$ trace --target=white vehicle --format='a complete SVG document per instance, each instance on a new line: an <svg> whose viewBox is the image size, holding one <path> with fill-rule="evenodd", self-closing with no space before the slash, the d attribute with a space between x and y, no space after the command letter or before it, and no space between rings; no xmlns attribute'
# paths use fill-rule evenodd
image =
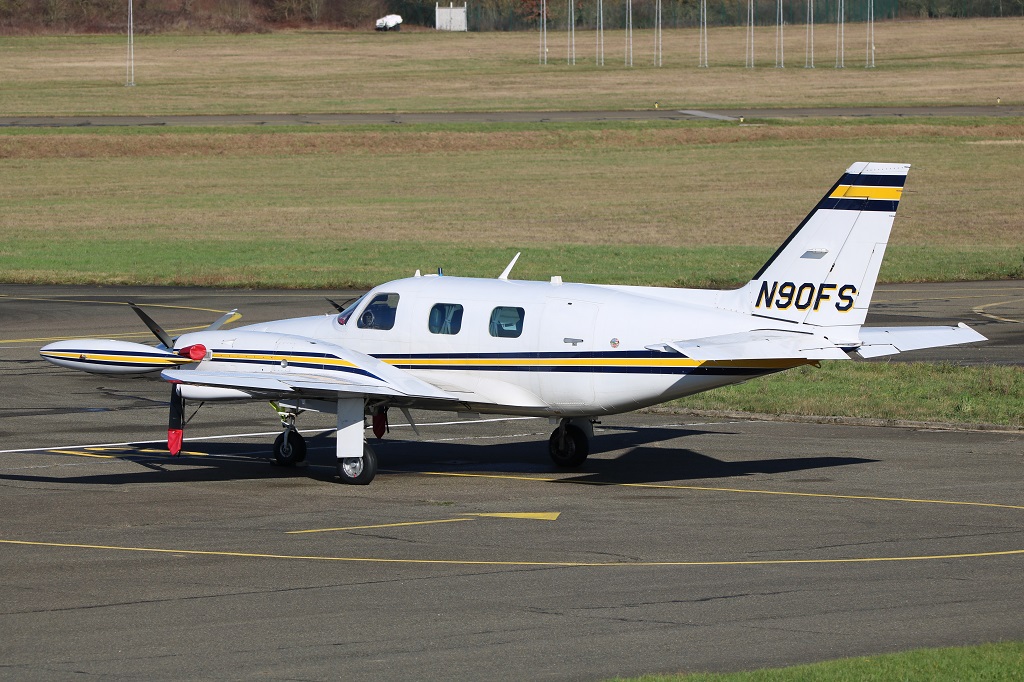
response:
<svg viewBox="0 0 1024 682"><path fill-rule="evenodd" d="M375 30L380 31L400 31L402 22L403 21L401 16L396 14L390 14L378 19L375 24Z"/></svg>
<svg viewBox="0 0 1024 682"><path fill-rule="evenodd" d="M122 341L85 339L48 344L39 353L55 364L96 373L131 374L155 372L172 384L168 447L173 455L181 450L184 401L274 400L284 428L274 446L274 458L283 465L303 460L306 446L294 420L304 410L337 414L337 473L345 483L367 484L376 474L376 456L364 440L364 416L370 415L376 436L383 435L388 408L419 409L550 417L560 420L548 443L555 465L576 468L589 456L593 418L633 410L817 361L876 357L910 350L982 341L986 338L968 327L863 327L909 165L861 163L853 164L746 286L730 291L565 283L557 276L548 281L509 280L515 257L496 280L418 274L376 287L339 313L270 322L221 331L226 316L204 331L185 334L173 340L139 309L135 309L162 341L157 347Z"/></svg>

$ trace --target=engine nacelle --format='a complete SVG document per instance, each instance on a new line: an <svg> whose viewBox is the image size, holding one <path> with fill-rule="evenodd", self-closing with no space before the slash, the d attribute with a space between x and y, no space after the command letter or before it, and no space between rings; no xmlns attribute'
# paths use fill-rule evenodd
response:
<svg viewBox="0 0 1024 682"><path fill-rule="evenodd" d="M97 374L118 374L122 375L143 374L171 368L196 361L189 357L183 357L172 351L132 342L106 339L77 339L51 343L39 350L40 355L48 361L60 366Z"/></svg>

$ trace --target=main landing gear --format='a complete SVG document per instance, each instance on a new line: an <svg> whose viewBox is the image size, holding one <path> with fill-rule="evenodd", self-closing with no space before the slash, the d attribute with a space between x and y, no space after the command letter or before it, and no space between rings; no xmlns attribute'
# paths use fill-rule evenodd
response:
<svg viewBox="0 0 1024 682"><path fill-rule="evenodd" d="M377 458L375 452L363 439L363 399L338 400L338 419L336 468L338 476L343 483L357 485L368 485L374 478L377 471ZM290 407L277 407L282 424L282 432L275 441L273 448L274 462L281 466L295 466L305 460L307 448L305 440L295 427L295 420L300 410Z"/></svg>
<svg viewBox="0 0 1024 682"><path fill-rule="evenodd" d="M589 455L590 449L590 440L593 435L593 426L590 420L586 418L563 418L558 427L553 432L549 440L549 454L556 466L567 468L575 468L581 466Z"/></svg>

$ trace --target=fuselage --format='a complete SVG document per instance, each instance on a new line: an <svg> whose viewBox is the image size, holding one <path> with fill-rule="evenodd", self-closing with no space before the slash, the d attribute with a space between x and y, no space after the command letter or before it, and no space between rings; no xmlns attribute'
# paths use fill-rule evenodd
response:
<svg viewBox="0 0 1024 682"><path fill-rule="evenodd" d="M594 416L631 410L799 365L801 360L697 361L665 347L665 343L750 330L751 317L713 307L715 291L616 287L563 283L556 278L549 282L426 276L393 281L372 289L344 313L282 320L245 326L232 331L295 335L328 343L370 355L464 399L463 404L474 411L561 416Z"/></svg>

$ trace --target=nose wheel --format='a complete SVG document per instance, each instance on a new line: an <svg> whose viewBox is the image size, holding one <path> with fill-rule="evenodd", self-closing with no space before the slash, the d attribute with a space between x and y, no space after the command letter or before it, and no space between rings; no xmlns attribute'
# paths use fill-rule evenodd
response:
<svg viewBox="0 0 1024 682"><path fill-rule="evenodd" d="M295 427L295 414L287 414L282 417L283 431L274 442L273 451L273 456L276 464L280 466L293 466L305 460L306 456L306 441L298 432Z"/></svg>
<svg viewBox="0 0 1024 682"><path fill-rule="evenodd" d="M567 468L573 468L581 466L589 455L590 449L589 439L584 430L572 423L567 419L563 419L558 428L554 430L549 440L549 454L556 466Z"/></svg>

